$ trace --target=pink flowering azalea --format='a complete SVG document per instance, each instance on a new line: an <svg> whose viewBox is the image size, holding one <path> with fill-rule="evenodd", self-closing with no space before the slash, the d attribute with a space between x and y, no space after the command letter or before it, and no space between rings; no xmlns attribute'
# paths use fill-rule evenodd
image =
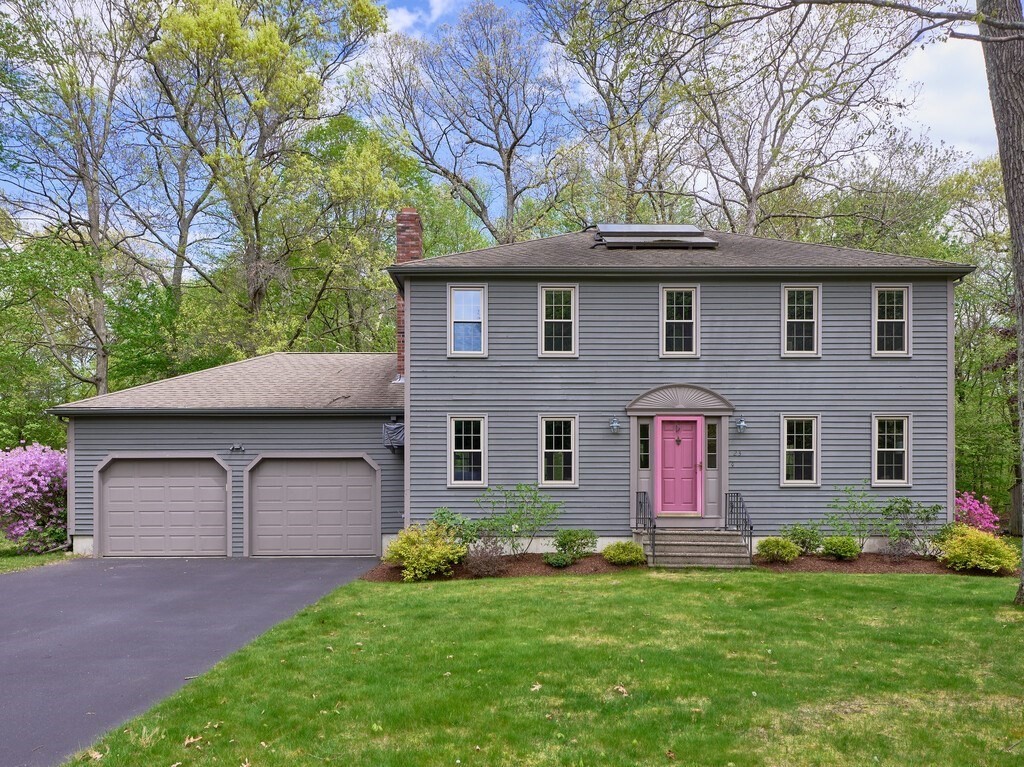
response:
<svg viewBox="0 0 1024 767"><path fill-rule="evenodd" d="M957 492L955 502L954 517L955 521L986 532L994 533L999 530L999 518L991 507L988 496L982 496L979 500L971 491Z"/></svg>
<svg viewBox="0 0 1024 767"><path fill-rule="evenodd" d="M37 444L0 451L0 535L18 543L23 550L37 552L58 547L67 540L67 462L65 452Z"/></svg>

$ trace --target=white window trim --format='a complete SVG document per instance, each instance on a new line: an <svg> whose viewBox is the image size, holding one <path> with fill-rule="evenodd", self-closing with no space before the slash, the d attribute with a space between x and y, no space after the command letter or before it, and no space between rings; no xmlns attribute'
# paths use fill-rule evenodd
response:
<svg viewBox="0 0 1024 767"><path fill-rule="evenodd" d="M880 412L871 414L871 487L912 487L913 482L912 471L912 437L913 431L912 414L904 412ZM906 423L904 439L905 467L905 481L877 480L878 434L878 422L883 419L903 419Z"/></svg>
<svg viewBox="0 0 1024 767"><path fill-rule="evenodd" d="M821 358L822 318L821 314L822 298L822 284L782 284L781 289L781 309L780 342L781 356L787 358ZM792 290L812 290L814 297L814 336L815 352L789 351L786 347L787 338L788 306L788 293Z"/></svg>
<svg viewBox="0 0 1024 767"><path fill-rule="evenodd" d="M538 486L548 488L578 488L580 471L579 460L579 419L578 414L543 413L538 415ZM573 421L572 432L572 444L573 482L553 482L544 480L544 422L548 420L569 420Z"/></svg>
<svg viewBox="0 0 1024 767"><path fill-rule="evenodd" d="M488 415L479 413L453 413L447 415L447 488L486 488L488 484ZM481 482L456 482L454 478L454 424L455 420L478 420L482 422L481 429L481 446L482 450L481 463Z"/></svg>
<svg viewBox="0 0 1024 767"><path fill-rule="evenodd" d="M817 413L786 413L780 415L780 439L779 443L780 449L780 487L802 487L821 488L821 415ZM815 420L814 443L815 459L814 463L815 473L815 478L814 482L786 480L786 420L811 419Z"/></svg>
<svg viewBox="0 0 1024 767"><path fill-rule="evenodd" d="M693 284L684 285L664 284L660 286L659 301L659 358L700 358L700 286ZM666 352L665 347L666 336L665 331L667 312L667 291L691 290L693 294L694 340L694 348L692 352Z"/></svg>
<svg viewBox="0 0 1024 767"><path fill-rule="evenodd" d="M871 356L882 358L912 358L913 315L912 306L912 285L904 283L895 284L881 283L872 284L871 319ZM883 290L895 290L897 289L905 291L905 326L906 350L902 352L895 352L877 351L878 300L879 292Z"/></svg>
<svg viewBox="0 0 1024 767"><path fill-rule="evenodd" d="M578 330L579 326L578 315L578 300L579 288L578 284L538 284L538 357L568 358L579 358ZM545 302L544 298L546 290L571 290L572 334L572 352L555 352L545 351L544 343Z"/></svg>
<svg viewBox="0 0 1024 767"><path fill-rule="evenodd" d="M447 357L452 358L486 358L488 354L488 289L486 284L476 283L448 283L447 288L447 310L446 314L447 326L446 332L447 336ZM477 352L454 351L453 347L454 343L453 320L452 312L453 308L453 292L457 289L477 290L481 291L481 351Z"/></svg>

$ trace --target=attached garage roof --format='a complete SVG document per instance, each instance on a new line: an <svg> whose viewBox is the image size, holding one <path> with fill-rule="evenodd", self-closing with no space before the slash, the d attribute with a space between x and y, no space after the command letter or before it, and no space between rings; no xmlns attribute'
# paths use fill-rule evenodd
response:
<svg viewBox="0 0 1024 767"><path fill-rule="evenodd" d="M395 353L274 353L55 407L49 412L60 415L139 414L159 415L189 413L208 414L326 412L346 413L403 411L404 405L404 385L396 382L397 362Z"/></svg>

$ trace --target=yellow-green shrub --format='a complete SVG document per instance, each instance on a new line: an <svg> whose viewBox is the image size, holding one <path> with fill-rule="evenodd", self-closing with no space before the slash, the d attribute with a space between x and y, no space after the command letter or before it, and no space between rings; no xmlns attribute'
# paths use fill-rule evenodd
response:
<svg viewBox="0 0 1024 767"><path fill-rule="evenodd" d="M637 543L633 541L620 541L608 545L602 552L603 558L611 564L621 566L629 566L646 565L647 561L644 549Z"/></svg>
<svg viewBox="0 0 1024 767"><path fill-rule="evenodd" d="M991 572L1008 574L1014 572L1020 563L1021 552L995 535L966 526L957 530L944 542L939 558L947 567L957 570L979 569Z"/></svg>
<svg viewBox="0 0 1024 767"><path fill-rule="evenodd" d="M467 552L467 546L459 540L455 530L432 521L424 525L414 524L400 531L397 538L388 547L383 557L384 561L402 565L403 581L416 581L425 580L434 575L444 575L451 574L453 565L461 561Z"/></svg>
<svg viewBox="0 0 1024 767"><path fill-rule="evenodd" d="M789 563L798 558L801 552L799 547L790 540L780 537L767 537L758 542L756 552L761 559L767 562Z"/></svg>

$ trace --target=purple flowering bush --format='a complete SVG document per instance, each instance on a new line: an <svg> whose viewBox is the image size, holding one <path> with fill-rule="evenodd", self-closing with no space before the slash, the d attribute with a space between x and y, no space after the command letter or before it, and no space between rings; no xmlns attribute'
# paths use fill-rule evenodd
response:
<svg viewBox="0 0 1024 767"><path fill-rule="evenodd" d="M979 500L972 492L964 491L956 493L954 515L955 521L985 532L994 533L999 530L999 518L991 507L987 496L982 496Z"/></svg>
<svg viewBox="0 0 1024 767"><path fill-rule="evenodd" d="M64 451L37 444L0 451L0 534L17 544L18 549L27 552L40 553L66 545L67 537L67 461Z"/></svg>

